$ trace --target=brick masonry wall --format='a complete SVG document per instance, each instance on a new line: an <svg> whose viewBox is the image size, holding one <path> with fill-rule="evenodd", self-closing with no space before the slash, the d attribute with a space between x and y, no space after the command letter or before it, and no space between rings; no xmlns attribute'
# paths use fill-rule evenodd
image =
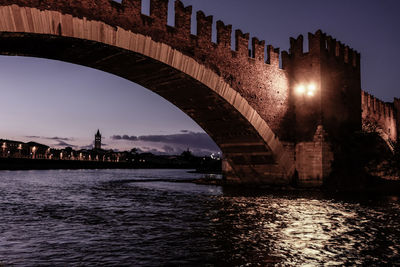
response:
<svg viewBox="0 0 400 267"><path fill-rule="evenodd" d="M394 108L396 119L397 138L397 142L400 138L400 135L399 137L400 131L400 99L396 98L394 98Z"/></svg>
<svg viewBox="0 0 400 267"><path fill-rule="evenodd" d="M361 95L362 101L362 118L364 127L367 126L367 128L375 127L383 132L385 138L388 138L392 141L396 141L398 137L398 127L399 115L398 111L399 106L395 104L398 100L393 103L387 103L380 100L375 97L364 91L363 91Z"/></svg>

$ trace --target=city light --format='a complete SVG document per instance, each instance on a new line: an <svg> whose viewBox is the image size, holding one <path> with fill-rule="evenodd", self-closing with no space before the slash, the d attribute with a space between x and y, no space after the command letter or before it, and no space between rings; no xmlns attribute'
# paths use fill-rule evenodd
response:
<svg viewBox="0 0 400 267"><path fill-rule="evenodd" d="M299 94L303 94L306 90L305 86L303 85L298 85L296 88L296 92Z"/></svg>
<svg viewBox="0 0 400 267"><path fill-rule="evenodd" d="M308 85L308 92L315 92L316 88L316 85L313 83L312 83Z"/></svg>
<svg viewBox="0 0 400 267"><path fill-rule="evenodd" d="M310 83L306 85L302 84L300 84L295 87L295 90L298 95L306 95L310 97L314 96L317 88L315 84L314 83Z"/></svg>

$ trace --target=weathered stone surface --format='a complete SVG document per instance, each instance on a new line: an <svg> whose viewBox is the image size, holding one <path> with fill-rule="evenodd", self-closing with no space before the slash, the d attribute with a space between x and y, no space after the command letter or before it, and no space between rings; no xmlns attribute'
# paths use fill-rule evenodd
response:
<svg viewBox="0 0 400 267"><path fill-rule="evenodd" d="M391 148L391 143L396 142L398 138L399 128L400 113L400 109L399 100L395 98L394 103L388 103L384 102L369 94L363 91L362 94L362 120L365 131L378 131L384 140L389 143L388 144Z"/></svg>

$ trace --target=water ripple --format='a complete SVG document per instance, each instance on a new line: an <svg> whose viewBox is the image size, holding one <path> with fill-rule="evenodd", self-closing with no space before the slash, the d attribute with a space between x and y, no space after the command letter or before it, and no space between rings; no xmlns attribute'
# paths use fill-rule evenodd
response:
<svg viewBox="0 0 400 267"><path fill-rule="evenodd" d="M333 198L311 193L281 193L235 192L221 187L171 182L177 180L197 178L197 174L189 174L182 170L78 170L74 171L50 171L0 172L0 265L24 266L41 265L96 266L100 265L117 266L146 266L175 265L184 266L201 265L234 266L291 266L308 265L312 266L365 265L394 265L400 262L400 205L398 197L388 198Z"/></svg>

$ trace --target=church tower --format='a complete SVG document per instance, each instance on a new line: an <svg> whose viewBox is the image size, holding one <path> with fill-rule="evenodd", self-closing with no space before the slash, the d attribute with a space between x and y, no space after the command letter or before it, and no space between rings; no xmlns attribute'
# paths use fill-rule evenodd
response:
<svg viewBox="0 0 400 267"><path fill-rule="evenodd" d="M96 134L95 135L95 147L93 147L97 150L100 150L101 148L101 141L102 137L99 130L98 130Z"/></svg>

